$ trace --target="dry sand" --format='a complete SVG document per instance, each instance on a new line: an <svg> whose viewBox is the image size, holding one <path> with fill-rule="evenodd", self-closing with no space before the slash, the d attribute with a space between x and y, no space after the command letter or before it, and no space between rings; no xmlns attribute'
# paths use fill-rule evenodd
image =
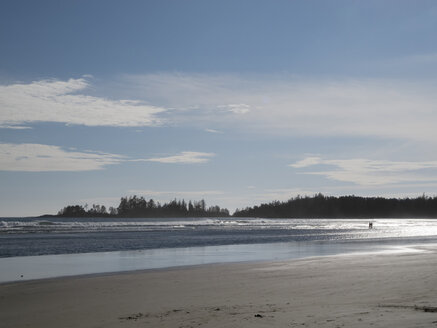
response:
<svg viewBox="0 0 437 328"><path fill-rule="evenodd" d="M183 268L125 273L112 275L65 278L16 283L0 285L0 327L9 327L173 327L433 327L437 327L437 254L435 249L428 246L425 252L416 253L334 256L286 262L212 265Z"/></svg>

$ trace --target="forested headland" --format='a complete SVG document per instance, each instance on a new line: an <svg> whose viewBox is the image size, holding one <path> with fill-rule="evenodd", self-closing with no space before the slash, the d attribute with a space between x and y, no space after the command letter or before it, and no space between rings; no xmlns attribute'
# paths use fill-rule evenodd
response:
<svg viewBox="0 0 437 328"><path fill-rule="evenodd" d="M374 217L381 218L424 217L437 217L437 197L429 197L424 195L416 198L405 198L401 199L397 198L370 197L348 196L335 197L333 196L325 196L320 193L312 197L296 197L284 202L275 201L270 203L238 210L238 208L232 216L241 217L287 218L370 218Z"/></svg>
<svg viewBox="0 0 437 328"><path fill-rule="evenodd" d="M416 198L393 198L373 197L345 196L336 197L332 196L325 196L319 193L313 196L298 196L283 202L276 201L242 209L237 209L232 216L237 217L289 218L382 218L425 217L437 218L437 197L429 197L424 195ZM70 205L65 207L58 212L57 216L64 217L127 217L149 218L172 217L227 217L231 216L228 209L217 206L207 207L204 200L196 201L175 200L162 204L152 199L148 200L142 197L131 196L129 197L122 197L118 206L106 208L105 206L93 204L92 206Z"/></svg>

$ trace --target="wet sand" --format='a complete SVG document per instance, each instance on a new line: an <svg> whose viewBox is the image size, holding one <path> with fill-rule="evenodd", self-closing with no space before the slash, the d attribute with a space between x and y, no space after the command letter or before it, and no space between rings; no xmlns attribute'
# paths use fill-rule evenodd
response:
<svg viewBox="0 0 437 328"><path fill-rule="evenodd" d="M108 275L73 277L13 283L0 285L0 321L2 327L223 327L437 327L437 248L424 245L423 252L395 254L378 254L335 256L271 263L236 263L123 273Z"/></svg>

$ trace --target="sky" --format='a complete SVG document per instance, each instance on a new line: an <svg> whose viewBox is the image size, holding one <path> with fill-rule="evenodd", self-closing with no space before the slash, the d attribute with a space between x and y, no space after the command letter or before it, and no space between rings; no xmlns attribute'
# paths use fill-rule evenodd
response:
<svg viewBox="0 0 437 328"><path fill-rule="evenodd" d="M48 1L1 0L0 8L0 216L29 216L55 212L67 205L93 203L116 207L123 196L136 195L164 202L174 199L199 200L233 210L276 200L284 201L298 195L347 195L397 197L436 196L437 190L437 5L435 1L271 0L171 0L126 1L104 0Z"/></svg>

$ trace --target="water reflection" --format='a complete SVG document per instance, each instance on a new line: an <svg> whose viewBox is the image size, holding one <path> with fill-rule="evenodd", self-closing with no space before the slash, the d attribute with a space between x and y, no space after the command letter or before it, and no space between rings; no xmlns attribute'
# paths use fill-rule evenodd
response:
<svg viewBox="0 0 437 328"><path fill-rule="evenodd" d="M398 243L391 241L390 243L372 242L299 242L260 244L195 247L108 252L76 254L31 256L0 258L0 282L6 282L66 276L77 275L151 269L202 264L250 261L274 261L296 259L317 256L343 254L363 252L390 251L413 251L404 246L418 241L416 240L407 241L403 240ZM428 243L436 243L437 239L427 240ZM422 243L427 241L421 239Z"/></svg>

